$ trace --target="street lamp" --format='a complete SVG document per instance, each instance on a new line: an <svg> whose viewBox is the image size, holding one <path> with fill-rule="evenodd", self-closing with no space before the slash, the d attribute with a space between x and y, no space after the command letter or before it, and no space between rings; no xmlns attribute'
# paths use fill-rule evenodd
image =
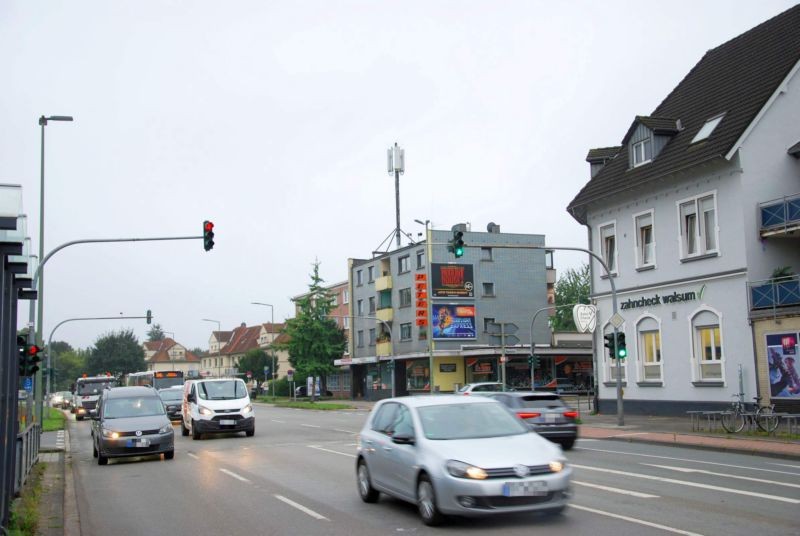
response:
<svg viewBox="0 0 800 536"><path fill-rule="evenodd" d="M274 333L274 306L271 304L260 302L251 302L251 304L269 307L271 310L271 320L269 333L271 334L270 346L272 357L272 379L274 380L276 376L276 359L274 349L272 346L275 338ZM275 386L273 381L272 389L273 401L275 400Z"/></svg>
<svg viewBox="0 0 800 536"><path fill-rule="evenodd" d="M44 193L45 161L44 153L45 149L45 127L49 121L73 121L73 116L51 116L47 117L43 115L39 118L38 122L41 127L40 177L39 248L39 259L44 259L44 203L45 197ZM43 269L38 278L38 289L36 314L37 314L35 335L35 339L31 339L34 335L31 329L29 333L29 343L37 341L41 346L42 339L43 297ZM43 397L42 386L42 371L36 372L36 379L35 383L37 396L37 404L38 417L41 423L43 407L42 406ZM32 303L29 312L30 320L29 324L33 325L33 317L34 311Z"/></svg>
<svg viewBox="0 0 800 536"><path fill-rule="evenodd" d="M220 321L211 319L205 319L205 318L200 320L205 321L216 323L218 327L217 336L221 336L221 327ZM220 352L220 341L221 340L217 339L218 343L217 352L217 357L219 360ZM219 370L219 365L217 365L217 370L218 372L217 377L220 377Z"/></svg>
<svg viewBox="0 0 800 536"><path fill-rule="evenodd" d="M426 291L428 304L427 309L428 314L427 317L428 325L426 325L428 353L429 355L429 382L430 388L429 393L434 395L434 385L433 381L434 367L434 358L433 354L434 350L432 323L432 283L431 279L432 261L432 232L430 220L426 219L424 222L415 218L415 222L425 227L426 237Z"/></svg>

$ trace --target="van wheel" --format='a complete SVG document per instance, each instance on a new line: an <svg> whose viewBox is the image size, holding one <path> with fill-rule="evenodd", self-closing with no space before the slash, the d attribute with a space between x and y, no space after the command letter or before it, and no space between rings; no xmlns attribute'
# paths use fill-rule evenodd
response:
<svg viewBox="0 0 800 536"><path fill-rule="evenodd" d="M172 450L164 453L164 459L167 460L171 460L174 458L174 454L175 454L174 450Z"/></svg>
<svg viewBox="0 0 800 536"><path fill-rule="evenodd" d="M99 465L103 466L108 464L108 458L104 456L100 455L99 455L97 459L98 465Z"/></svg>
<svg viewBox="0 0 800 536"><path fill-rule="evenodd" d="M249 437L253 437L255 433L255 426L254 426L250 429L246 430L246 436Z"/></svg>
<svg viewBox="0 0 800 536"><path fill-rule="evenodd" d="M181 433L184 437L189 435L189 430L187 429L183 420L181 420Z"/></svg>
<svg viewBox="0 0 800 536"><path fill-rule="evenodd" d="M196 421L192 420L192 428L191 426L192 438L194 440L199 440L201 436L197 428L197 424Z"/></svg>

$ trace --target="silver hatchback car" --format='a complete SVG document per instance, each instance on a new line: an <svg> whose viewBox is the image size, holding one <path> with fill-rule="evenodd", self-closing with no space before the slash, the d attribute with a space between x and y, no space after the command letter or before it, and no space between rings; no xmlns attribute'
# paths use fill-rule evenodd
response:
<svg viewBox="0 0 800 536"><path fill-rule="evenodd" d="M423 522L428 525L440 524L444 515L472 516L527 511L563 512L571 496L570 482L571 470L560 448L529 430L524 422L510 413L502 404L489 398L443 395L386 399L376 404L359 436L356 466L357 487L363 502L377 502L380 492L416 504Z"/></svg>

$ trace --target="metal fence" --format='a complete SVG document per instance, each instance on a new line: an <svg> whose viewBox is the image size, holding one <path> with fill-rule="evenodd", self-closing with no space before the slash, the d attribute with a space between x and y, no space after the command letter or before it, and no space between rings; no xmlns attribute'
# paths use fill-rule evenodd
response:
<svg viewBox="0 0 800 536"><path fill-rule="evenodd" d="M16 440L15 472L14 487L14 494L18 496L26 481L34 464L38 462L41 433L41 427L39 423L32 423L23 431L17 435Z"/></svg>

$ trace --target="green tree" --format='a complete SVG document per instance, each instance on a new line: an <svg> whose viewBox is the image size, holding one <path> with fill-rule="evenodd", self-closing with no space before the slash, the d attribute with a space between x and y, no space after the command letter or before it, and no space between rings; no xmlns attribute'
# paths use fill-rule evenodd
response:
<svg viewBox="0 0 800 536"><path fill-rule="evenodd" d="M251 372L253 377L260 383L265 380L263 372L265 366L270 365L267 355L263 350L256 348L250 350L239 360L238 367L239 372Z"/></svg>
<svg viewBox="0 0 800 536"><path fill-rule="evenodd" d="M145 370L144 351L132 330L128 329L102 335L95 343L87 360L88 374L98 374L109 372L116 376L132 372Z"/></svg>
<svg viewBox="0 0 800 536"><path fill-rule="evenodd" d="M296 301L298 312L295 318L287 320L284 332L288 335L290 340L279 347L289 350L289 361L294 368L296 377L303 378L308 376L321 377L321 391L326 391L325 376L336 371L334 360L342 357L346 344L345 334L329 316L333 308L333 298L322 285L324 281L319 274L319 262L314 262L308 294ZM312 402L315 397L311 392Z"/></svg>
<svg viewBox="0 0 800 536"><path fill-rule="evenodd" d="M86 366L89 350L83 350L79 349L64 352L57 355L53 362L54 368L53 391L64 390L69 390L74 381L83 374L88 372Z"/></svg>
<svg viewBox="0 0 800 536"><path fill-rule="evenodd" d="M153 324L151 328L147 333L148 339L151 342L156 341L160 341L165 339L165 334L160 324Z"/></svg>
<svg viewBox="0 0 800 536"><path fill-rule="evenodd" d="M589 268L588 264L584 264L580 269L567 269L557 282L555 288L555 299L556 311L551 320L551 326L554 331L577 331L573 318L571 307L557 307L562 306L568 306L580 303L589 304L590 287Z"/></svg>

